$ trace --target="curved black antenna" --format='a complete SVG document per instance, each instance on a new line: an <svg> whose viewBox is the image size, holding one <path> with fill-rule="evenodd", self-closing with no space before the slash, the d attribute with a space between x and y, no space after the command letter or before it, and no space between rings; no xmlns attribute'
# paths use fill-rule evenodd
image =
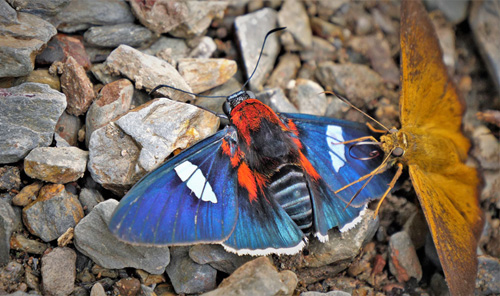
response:
<svg viewBox="0 0 500 296"><path fill-rule="evenodd" d="M257 62L252 73L242 87L241 90L243 90L255 73L259 64L261 57L262 57L265 44L268 37L270 35L275 32L286 29L286 27L280 27L271 30L267 33L264 39L261 49Z"/></svg>
<svg viewBox="0 0 500 296"><path fill-rule="evenodd" d="M364 161L373 159L377 157L381 154L379 150L374 150L370 152L368 157L358 157L353 154L352 151L355 147L362 145L372 145L379 146L382 144L379 142L373 142L367 141L369 142L359 142L351 145L348 150L350 157L351 157L358 160Z"/></svg>
<svg viewBox="0 0 500 296"><path fill-rule="evenodd" d="M169 85L161 84L151 90L148 94L150 95L159 89L164 87L168 88L181 92L188 94L193 95L197 97L214 98L226 98L226 96L209 96L201 95L186 91Z"/></svg>

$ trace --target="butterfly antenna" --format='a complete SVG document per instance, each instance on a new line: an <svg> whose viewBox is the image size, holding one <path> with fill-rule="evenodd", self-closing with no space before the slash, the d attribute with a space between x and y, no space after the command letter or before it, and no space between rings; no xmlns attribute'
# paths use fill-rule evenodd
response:
<svg viewBox="0 0 500 296"><path fill-rule="evenodd" d="M344 97L338 93L334 91L325 91L324 93L330 94L334 95L342 101L347 104L352 108L356 110L376 123L389 133L390 130L381 123L366 113L355 106Z"/></svg>
<svg viewBox="0 0 500 296"><path fill-rule="evenodd" d="M257 69L261 58L263 54L263 52L266 42L267 39L272 33L286 29L286 27L281 27L270 30L268 33L267 33L264 39L261 49L257 62L252 73L242 87L241 91L242 90L243 90L255 73Z"/></svg>

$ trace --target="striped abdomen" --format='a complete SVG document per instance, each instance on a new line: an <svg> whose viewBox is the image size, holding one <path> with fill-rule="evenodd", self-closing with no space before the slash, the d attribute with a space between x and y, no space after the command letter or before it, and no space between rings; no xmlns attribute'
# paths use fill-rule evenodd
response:
<svg viewBox="0 0 500 296"><path fill-rule="evenodd" d="M306 235L310 234L312 230L313 222L312 206L309 192L303 172L299 167L290 164L286 164L281 166L277 172L272 175L268 189L274 198L304 233Z"/></svg>

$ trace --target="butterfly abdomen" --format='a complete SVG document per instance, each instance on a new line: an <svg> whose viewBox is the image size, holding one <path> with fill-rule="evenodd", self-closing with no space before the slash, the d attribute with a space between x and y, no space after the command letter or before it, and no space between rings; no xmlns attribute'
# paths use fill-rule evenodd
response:
<svg viewBox="0 0 500 296"><path fill-rule="evenodd" d="M308 187L302 169L296 165L290 164L284 164L278 168L278 171L272 175L268 188L270 193L278 204L279 204L306 236L311 233L313 225L313 216L311 200Z"/></svg>

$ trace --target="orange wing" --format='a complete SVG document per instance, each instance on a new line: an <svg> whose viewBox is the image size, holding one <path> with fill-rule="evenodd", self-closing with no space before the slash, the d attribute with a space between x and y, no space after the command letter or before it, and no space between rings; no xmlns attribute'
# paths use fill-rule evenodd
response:
<svg viewBox="0 0 500 296"><path fill-rule="evenodd" d="M468 296L474 294L475 283L477 271L477 242L482 226L482 216L478 201L478 189L479 179L476 170L463 164L457 164L452 175L445 175L426 172L413 165L409 166L411 179L418 196L427 221L452 295L461 295Z"/></svg>
<svg viewBox="0 0 500 296"><path fill-rule="evenodd" d="M466 156L471 143L461 134L461 122L465 106L464 102L458 94L456 87L448 75L447 70L442 59L442 51L433 26L421 2L414 0L402 1L401 14L401 49L402 87L400 103L400 118L402 126L415 126L425 129L443 129L450 135L449 139L454 140L463 160Z"/></svg>

